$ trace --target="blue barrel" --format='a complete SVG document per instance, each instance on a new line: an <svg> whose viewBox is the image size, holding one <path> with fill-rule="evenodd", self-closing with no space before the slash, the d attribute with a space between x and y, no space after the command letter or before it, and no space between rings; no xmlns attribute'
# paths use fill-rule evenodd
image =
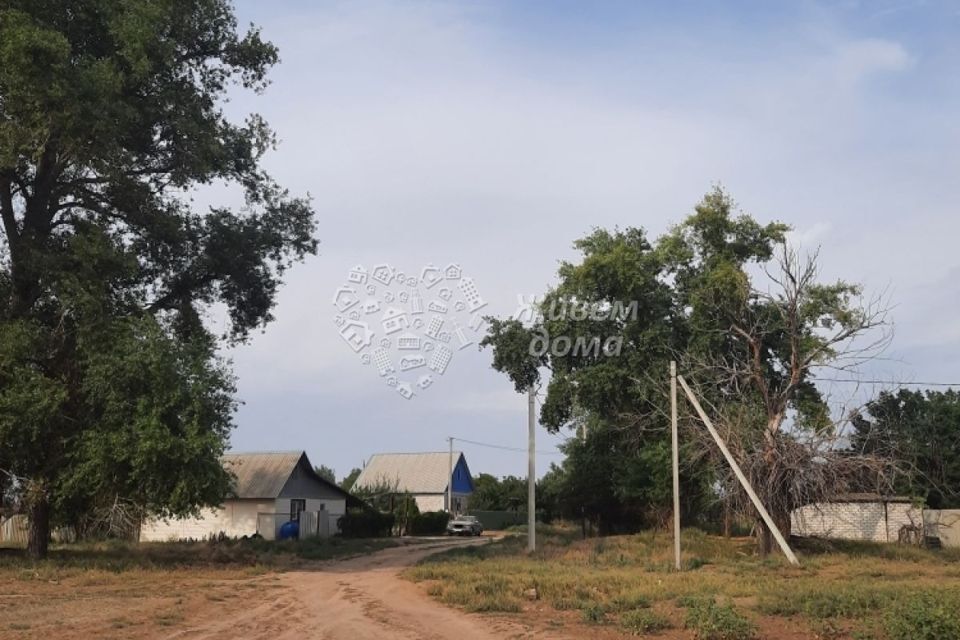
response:
<svg viewBox="0 0 960 640"><path fill-rule="evenodd" d="M289 521L280 526L279 538L280 540L293 539L297 539L299 536L299 523L295 521Z"/></svg>

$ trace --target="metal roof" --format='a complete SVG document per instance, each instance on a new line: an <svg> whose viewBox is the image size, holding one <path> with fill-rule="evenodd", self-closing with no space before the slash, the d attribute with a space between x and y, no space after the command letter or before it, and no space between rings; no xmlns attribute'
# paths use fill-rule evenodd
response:
<svg viewBox="0 0 960 640"><path fill-rule="evenodd" d="M239 453L223 455L224 467L236 477L232 494L239 499L274 499L278 497L302 457L306 455L304 451L291 451L287 452Z"/></svg>
<svg viewBox="0 0 960 640"><path fill-rule="evenodd" d="M389 485L391 491L416 494L435 493L441 494L446 492L452 472L450 464L449 452L431 452L429 453L402 453L376 454L372 456L352 487L353 491L376 488L383 485ZM455 468L463 452L453 451L453 467Z"/></svg>

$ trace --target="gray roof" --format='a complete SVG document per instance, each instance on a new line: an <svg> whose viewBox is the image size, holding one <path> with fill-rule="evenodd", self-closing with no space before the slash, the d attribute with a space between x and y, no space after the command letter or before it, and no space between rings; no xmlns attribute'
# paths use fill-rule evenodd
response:
<svg viewBox="0 0 960 640"><path fill-rule="evenodd" d="M352 487L354 491L361 489L371 489L387 484L393 491L413 494L446 493L452 470L448 451L445 452L375 454L370 459ZM453 451L453 468L458 462L463 452Z"/></svg>
<svg viewBox="0 0 960 640"><path fill-rule="evenodd" d="M236 477L232 494L235 498L246 499L274 499L278 497L302 457L306 455L303 451L247 453L224 454L223 459L225 468Z"/></svg>
<svg viewBox="0 0 960 640"><path fill-rule="evenodd" d="M835 503L872 502L901 503L909 503L913 501L909 496L903 496L889 495L874 493L850 493L837 495L826 502Z"/></svg>

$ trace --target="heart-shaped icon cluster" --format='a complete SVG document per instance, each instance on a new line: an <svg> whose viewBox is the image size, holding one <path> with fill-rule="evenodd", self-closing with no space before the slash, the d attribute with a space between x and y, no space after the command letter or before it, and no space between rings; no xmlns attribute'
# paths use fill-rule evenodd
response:
<svg viewBox="0 0 960 640"><path fill-rule="evenodd" d="M465 275L458 264L450 264L443 268L428 264L415 273L405 273L388 264L377 264L369 271L361 264L350 270L344 283L335 293L333 303L338 312L335 321L340 335L364 365L373 365L380 377L402 397L409 400L432 386L448 369L455 353L473 344L485 323L480 311L486 304L471 278Z"/></svg>

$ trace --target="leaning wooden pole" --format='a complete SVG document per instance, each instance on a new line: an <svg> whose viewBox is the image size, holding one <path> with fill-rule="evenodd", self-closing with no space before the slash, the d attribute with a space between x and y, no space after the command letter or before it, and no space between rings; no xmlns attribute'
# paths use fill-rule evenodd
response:
<svg viewBox="0 0 960 640"><path fill-rule="evenodd" d="M682 376L676 377L688 398L720 449L725 458L730 465L741 484L785 555L791 564L798 565L799 561L750 484L699 402Z"/></svg>

